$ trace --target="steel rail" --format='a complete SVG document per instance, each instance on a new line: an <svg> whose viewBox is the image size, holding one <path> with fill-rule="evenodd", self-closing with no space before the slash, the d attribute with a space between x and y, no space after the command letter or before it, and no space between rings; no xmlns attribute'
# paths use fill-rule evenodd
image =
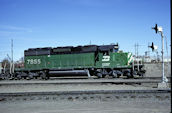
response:
<svg viewBox="0 0 172 113"><path fill-rule="evenodd" d="M117 84L130 83L128 84L144 83L159 83L162 81L160 80L141 79L113 79L115 80L109 79L83 79L85 80L81 79L82 80L75 79L77 80L62 80L46 81L2 81L1 80L0 85L30 85L34 84L32 85L36 84L34 85L43 84L109 84L107 83ZM167 83L171 83L170 81Z"/></svg>
<svg viewBox="0 0 172 113"><path fill-rule="evenodd" d="M159 90L155 89L153 91L153 89L151 90L97 90L81 91L55 91L51 92L53 91L49 92L23 92L7 93L0 93L0 97L5 96L24 96L39 95L62 95L73 94L71 95L76 94L114 94L127 93L131 93L129 94L136 93L162 93L160 94L165 93L171 93L171 89L166 89L162 90L158 89Z"/></svg>

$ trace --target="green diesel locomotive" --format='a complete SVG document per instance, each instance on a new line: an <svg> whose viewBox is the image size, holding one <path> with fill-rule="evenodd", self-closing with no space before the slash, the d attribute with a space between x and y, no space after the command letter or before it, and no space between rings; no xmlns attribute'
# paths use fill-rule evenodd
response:
<svg viewBox="0 0 172 113"><path fill-rule="evenodd" d="M47 79L50 77L50 73L61 72L61 71L65 72L84 71L87 73L88 77L95 76L99 77L100 78L104 77L107 75L114 76L112 77L126 76L129 78L134 77L134 75L138 75L142 76L145 72L144 68L143 70L143 65L139 65L139 66L134 65L133 57L132 53L128 52L123 52L119 51L119 49L118 44L113 44L111 45L91 45L72 47L74 46L59 47L53 48L49 47L45 48L36 48L25 50L24 53L25 57L24 58L24 68L21 68L15 69L15 77L19 78L25 77L32 78L36 77L40 77L43 79Z"/></svg>

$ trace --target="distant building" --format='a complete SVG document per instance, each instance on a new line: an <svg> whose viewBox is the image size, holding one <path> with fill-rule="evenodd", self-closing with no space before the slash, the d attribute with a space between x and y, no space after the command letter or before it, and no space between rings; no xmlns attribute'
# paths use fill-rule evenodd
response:
<svg viewBox="0 0 172 113"><path fill-rule="evenodd" d="M153 62L162 62L162 58L160 57L156 58L158 57L152 57L154 56L148 57L149 56L144 56L143 59L143 61L148 63ZM164 58L164 62L171 62L171 58Z"/></svg>
<svg viewBox="0 0 172 113"><path fill-rule="evenodd" d="M147 56L148 57L144 57L144 62L151 62L153 60L151 58Z"/></svg>

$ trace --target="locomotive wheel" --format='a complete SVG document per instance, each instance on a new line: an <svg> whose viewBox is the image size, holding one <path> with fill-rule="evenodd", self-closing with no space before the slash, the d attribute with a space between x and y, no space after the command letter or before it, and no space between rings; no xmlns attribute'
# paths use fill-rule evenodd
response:
<svg viewBox="0 0 172 113"><path fill-rule="evenodd" d="M98 78L102 78L102 73L97 73Z"/></svg>
<svg viewBox="0 0 172 113"><path fill-rule="evenodd" d="M33 79L33 73L29 73L27 79Z"/></svg>
<svg viewBox="0 0 172 113"><path fill-rule="evenodd" d="M40 75L41 79L47 80L49 77L48 77L46 72L41 72Z"/></svg>
<svg viewBox="0 0 172 113"><path fill-rule="evenodd" d="M46 74L45 73L41 73L40 77L42 78L40 79L45 79L46 78Z"/></svg>
<svg viewBox="0 0 172 113"><path fill-rule="evenodd" d="M102 78L105 78L107 76L104 74L103 73Z"/></svg>
<svg viewBox="0 0 172 113"><path fill-rule="evenodd" d="M0 77L3 81L5 78L4 74L0 74Z"/></svg>
<svg viewBox="0 0 172 113"><path fill-rule="evenodd" d="M138 75L143 78L144 78L145 74L141 72L138 72Z"/></svg>
<svg viewBox="0 0 172 113"><path fill-rule="evenodd" d="M31 78L30 77L26 77L26 80L30 80Z"/></svg>
<svg viewBox="0 0 172 113"><path fill-rule="evenodd" d="M129 73L126 73L127 78L133 78L133 75L132 74L128 72Z"/></svg>
<svg viewBox="0 0 172 113"><path fill-rule="evenodd" d="M112 76L113 78L117 78L118 77L116 72L114 71L112 71Z"/></svg>
<svg viewBox="0 0 172 113"><path fill-rule="evenodd" d="M112 77L114 78L118 78L122 75L120 74L119 74L115 71L113 70L111 74Z"/></svg>
<svg viewBox="0 0 172 113"><path fill-rule="evenodd" d="M21 75L17 75L17 79L20 80L22 78Z"/></svg>
<svg viewBox="0 0 172 113"><path fill-rule="evenodd" d="M121 75L122 74L117 74L117 78L119 78Z"/></svg>

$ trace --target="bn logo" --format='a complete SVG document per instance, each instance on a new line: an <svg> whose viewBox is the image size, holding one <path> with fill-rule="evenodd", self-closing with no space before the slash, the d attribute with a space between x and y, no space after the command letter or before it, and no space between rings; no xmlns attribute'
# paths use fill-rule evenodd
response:
<svg viewBox="0 0 172 113"><path fill-rule="evenodd" d="M110 61L110 56L103 56L102 61Z"/></svg>

